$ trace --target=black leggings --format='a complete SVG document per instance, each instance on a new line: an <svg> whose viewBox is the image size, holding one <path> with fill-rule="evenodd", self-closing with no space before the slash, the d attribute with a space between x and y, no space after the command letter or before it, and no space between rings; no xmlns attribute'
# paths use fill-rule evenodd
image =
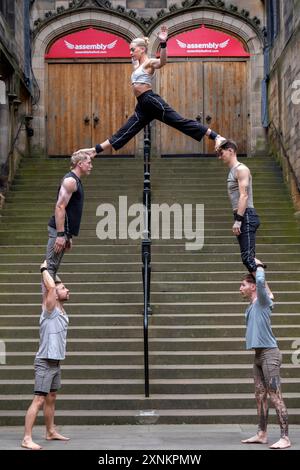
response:
<svg viewBox="0 0 300 470"><path fill-rule="evenodd" d="M256 236L256 232L260 224L259 218L254 208L247 208L244 214L244 219L241 226L241 234L237 238L238 242L239 242L242 261L250 273L256 272L255 252Z"/></svg>
<svg viewBox="0 0 300 470"><path fill-rule="evenodd" d="M137 98L138 102L133 115L128 120L109 140L110 143L115 150L122 148L123 146L149 123L154 119L157 119L178 130L200 142L208 130L208 127L204 126L196 120L186 119L181 116L175 111L157 94L156 94L151 90L145 92Z"/></svg>

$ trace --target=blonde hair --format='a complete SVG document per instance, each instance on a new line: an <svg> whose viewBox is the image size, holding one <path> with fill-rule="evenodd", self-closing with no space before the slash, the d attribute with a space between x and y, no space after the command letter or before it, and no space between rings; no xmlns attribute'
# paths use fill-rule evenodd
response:
<svg viewBox="0 0 300 470"><path fill-rule="evenodd" d="M131 43L135 44L136 46L143 47L145 48L145 52L147 52L148 51L149 39L148 37L141 37L133 39Z"/></svg>
<svg viewBox="0 0 300 470"><path fill-rule="evenodd" d="M71 164L70 168L71 170L75 168L78 164L79 163L85 161L88 157L88 155L84 152L74 152L71 157Z"/></svg>

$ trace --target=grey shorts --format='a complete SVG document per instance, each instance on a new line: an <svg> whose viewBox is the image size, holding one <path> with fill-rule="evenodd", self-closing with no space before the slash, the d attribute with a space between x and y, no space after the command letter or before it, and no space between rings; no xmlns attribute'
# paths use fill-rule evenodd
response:
<svg viewBox="0 0 300 470"><path fill-rule="evenodd" d="M50 391L52 392L58 390L61 386L61 375L60 362L59 360L45 359L36 358L34 362L35 374L35 378L34 395L47 395Z"/></svg>

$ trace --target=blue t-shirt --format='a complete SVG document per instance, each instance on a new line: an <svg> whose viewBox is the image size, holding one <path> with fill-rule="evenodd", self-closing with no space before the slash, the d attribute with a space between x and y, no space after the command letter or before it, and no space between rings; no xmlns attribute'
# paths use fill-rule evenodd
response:
<svg viewBox="0 0 300 470"><path fill-rule="evenodd" d="M60 360L65 359L67 330L69 321L67 314L62 312L61 310L55 307L53 311L50 313L45 310L42 311L40 318L40 342L39 349L35 357L37 358Z"/></svg>
<svg viewBox="0 0 300 470"><path fill-rule="evenodd" d="M271 316L273 305L273 303L268 294L265 285L265 273L263 269L258 268L256 272L256 279L257 299L251 304L250 304L245 313L246 321L246 349L261 348L277 348L277 342L271 328Z"/></svg>

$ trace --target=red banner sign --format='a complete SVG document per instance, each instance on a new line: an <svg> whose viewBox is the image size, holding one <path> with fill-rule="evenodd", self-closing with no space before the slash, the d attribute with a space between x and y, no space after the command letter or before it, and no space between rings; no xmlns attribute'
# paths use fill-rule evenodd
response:
<svg viewBox="0 0 300 470"><path fill-rule="evenodd" d="M169 39L168 44L168 56L187 57L248 57L251 55L244 50L242 43L237 39L231 36L226 33L211 29L201 26L203 27L179 34Z"/></svg>
<svg viewBox="0 0 300 470"><path fill-rule="evenodd" d="M45 57L46 58L104 58L119 58L123 57L128 58L130 57L129 44L122 38L116 35L91 28L72 33L60 38L53 43Z"/></svg>

